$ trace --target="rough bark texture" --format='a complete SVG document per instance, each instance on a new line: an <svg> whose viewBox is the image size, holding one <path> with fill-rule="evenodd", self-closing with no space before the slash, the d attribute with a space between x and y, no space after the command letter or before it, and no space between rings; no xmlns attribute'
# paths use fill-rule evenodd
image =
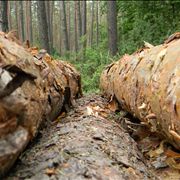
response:
<svg viewBox="0 0 180 180"><path fill-rule="evenodd" d="M120 60L108 66L103 72L101 76L101 88L112 100L114 96L119 102L122 107L141 120L145 124L149 126L152 132L159 132L172 144L178 149L180 149L180 40L177 39L179 32L169 38L163 45L155 46L156 47L150 46L142 49L131 55L127 55L123 56Z"/></svg>
<svg viewBox="0 0 180 180"><path fill-rule="evenodd" d="M112 56L116 55L117 51L117 15L116 0L112 1L107 1L107 14L108 30L108 42L109 50Z"/></svg>
<svg viewBox="0 0 180 180"><path fill-rule="evenodd" d="M78 99L74 109L67 113L67 115L59 121L59 118L44 129L42 130L40 134L27 150L21 156L19 160L6 178L6 180L19 179L35 179L40 180L44 179L49 180L55 179L62 180L140 180L157 180L156 176L151 173L149 169L150 165L146 162L141 153L138 149L137 144L116 122L111 119L115 114L109 109L107 100L97 95L92 94L79 99Z"/></svg>
<svg viewBox="0 0 180 180"><path fill-rule="evenodd" d="M26 49L16 43L16 39L8 39L8 35L1 32L0 35L0 176L4 174L13 164L19 155L24 149L30 140L35 137L42 120L46 120L50 121L55 119L59 114L64 106L67 111L70 105L74 104L74 98L78 97L81 93L80 80L80 75L71 65L66 62L53 60L43 49L38 52L37 48Z"/></svg>

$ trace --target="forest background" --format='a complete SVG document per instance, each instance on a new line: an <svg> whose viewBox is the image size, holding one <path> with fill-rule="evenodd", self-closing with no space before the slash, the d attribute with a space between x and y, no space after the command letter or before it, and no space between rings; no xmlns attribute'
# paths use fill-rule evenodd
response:
<svg viewBox="0 0 180 180"><path fill-rule="evenodd" d="M165 0L163 1L0 1L0 29L6 32L13 30L17 30L18 36L22 42L29 40L31 45L46 49L55 59L60 59L69 61L75 65L80 72L82 76L83 89L85 93L95 92L99 92L99 78L103 68L108 64L120 58L123 54L127 53L130 54L142 47L145 41L155 45L163 43L166 38L175 32L180 31L180 2L171 0Z"/></svg>

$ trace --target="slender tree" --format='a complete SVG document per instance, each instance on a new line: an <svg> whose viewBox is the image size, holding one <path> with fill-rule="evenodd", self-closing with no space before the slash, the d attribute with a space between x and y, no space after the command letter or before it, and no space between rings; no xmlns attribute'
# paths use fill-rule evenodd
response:
<svg viewBox="0 0 180 180"><path fill-rule="evenodd" d="M68 1L67 6L67 14L68 24L67 22L68 33L69 45L70 51L71 49L71 43L72 45L71 40L71 1Z"/></svg>
<svg viewBox="0 0 180 180"><path fill-rule="evenodd" d="M78 35L80 40L81 36L82 36L82 23L81 14L80 3L81 3L79 0L75 2L77 2L77 13L78 27L78 34L80 35Z"/></svg>
<svg viewBox="0 0 180 180"><path fill-rule="evenodd" d="M53 48L53 31L54 17L54 1L50 1L50 31L51 45L51 51Z"/></svg>
<svg viewBox="0 0 180 180"><path fill-rule="evenodd" d="M114 1L107 1L107 16L108 32L108 44L110 53L112 56L116 55L117 51L117 13L116 0L112 0Z"/></svg>
<svg viewBox="0 0 180 180"><path fill-rule="evenodd" d="M90 34L90 39L89 41L90 43L91 48L93 44L93 39L94 25L94 1L92 1L91 12L92 13L91 16L91 26L90 31L91 29Z"/></svg>
<svg viewBox="0 0 180 180"><path fill-rule="evenodd" d="M98 8L99 4L97 0L96 2L96 44L98 47L99 41L99 8L98 10L99 6Z"/></svg>
<svg viewBox="0 0 180 180"><path fill-rule="evenodd" d="M59 53L62 54L62 19L61 6L61 1L59 1L59 46L58 50L59 48Z"/></svg>
<svg viewBox="0 0 180 180"><path fill-rule="evenodd" d="M15 23L16 21L15 29L17 29L17 34L19 38L20 39L21 39L19 33L18 20L18 2L16 1L14 1L15 11Z"/></svg>
<svg viewBox="0 0 180 180"><path fill-rule="evenodd" d="M11 3L13 2L9 1L8 2L8 13L7 11L8 15L8 29L11 30L12 28L11 15Z"/></svg>
<svg viewBox="0 0 180 180"><path fill-rule="evenodd" d="M48 34L49 42L50 52L52 52L53 44L53 39L52 35L53 29L53 11L54 1L45 1L46 18L47 19L48 29Z"/></svg>
<svg viewBox="0 0 180 180"><path fill-rule="evenodd" d="M17 18L18 30L18 34L21 41L24 41L25 40L24 27L24 20L23 5L23 1L16 1L16 5L15 3L17 12Z"/></svg>
<svg viewBox="0 0 180 180"><path fill-rule="evenodd" d="M86 0L85 0L83 1L82 2L82 29L83 43L83 56L85 56L86 48L86 35L87 31L86 26L87 28L86 23Z"/></svg>
<svg viewBox="0 0 180 180"><path fill-rule="evenodd" d="M65 46L65 50L68 51L70 50L69 45L68 33L67 28L66 12L65 0L64 2L64 0L60 2L62 2L62 16L63 30L65 38L64 41Z"/></svg>
<svg viewBox="0 0 180 180"><path fill-rule="evenodd" d="M78 50L78 46L77 35L77 4L75 0L74 3L74 44L76 54Z"/></svg>
<svg viewBox="0 0 180 180"><path fill-rule="evenodd" d="M2 5L2 29L5 33L6 32L9 30L8 23L8 1L1 1Z"/></svg>
<svg viewBox="0 0 180 180"><path fill-rule="evenodd" d="M26 34L26 40L29 40L32 44L32 18L31 5L31 1L26 1L25 4L25 17L26 21L25 26L26 24L25 28L26 26L26 32L25 30Z"/></svg>
<svg viewBox="0 0 180 180"><path fill-rule="evenodd" d="M2 10L0 10L0 31L2 31L2 22L3 24L2 17ZM2 7L2 1L0 1L0 7Z"/></svg>
<svg viewBox="0 0 180 180"><path fill-rule="evenodd" d="M39 35L40 37L41 47L46 49L48 53L49 52L50 52L49 42L48 29L48 25L46 16L45 5L45 1L37 1L38 5L37 3L38 7L38 12L39 26L39 30L40 34Z"/></svg>
<svg viewBox="0 0 180 180"><path fill-rule="evenodd" d="M33 43L33 30L32 17L32 2L33 1L29 0L29 8L28 9L30 18L30 22L29 26L30 30L30 41L32 45Z"/></svg>

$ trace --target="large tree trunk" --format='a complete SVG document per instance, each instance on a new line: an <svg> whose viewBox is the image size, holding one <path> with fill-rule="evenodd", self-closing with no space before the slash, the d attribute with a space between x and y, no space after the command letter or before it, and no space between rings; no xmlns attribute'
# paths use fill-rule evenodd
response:
<svg viewBox="0 0 180 180"><path fill-rule="evenodd" d="M114 96L117 99L122 107L138 118L145 124L150 127L151 131L160 133L167 138L167 140L177 148L180 149L180 40L174 40L174 41L161 45L154 47L149 46L131 55L126 55L122 57L119 61L112 64L106 68L103 72L101 76L101 87L104 92L112 99ZM172 35L171 39L174 37Z"/></svg>
<svg viewBox="0 0 180 180"><path fill-rule="evenodd" d="M49 42L48 27L47 19L45 8L45 1L39 1L37 2L38 4L38 10L39 26L39 31L40 35L39 33L41 43L41 47L45 49L49 52L50 52Z"/></svg>
<svg viewBox="0 0 180 180"><path fill-rule="evenodd" d="M116 0L112 0L114 1L107 1L107 14L108 30L108 42L109 50L112 56L116 55L117 51L117 15Z"/></svg>
<svg viewBox="0 0 180 180"><path fill-rule="evenodd" d="M66 62L52 60L50 56L45 52L41 50L38 54L38 49L25 49L21 46L15 43L11 35L10 38L12 40L8 40L9 36L1 33L0 38L1 49L0 54L0 128L0 176L4 174L14 163L20 153L21 153L28 143L36 135L42 120L46 120L50 121L55 119L61 111L63 106L67 110L73 103L73 99L77 97L81 94L80 79L80 75L71 65Z"/></svg>
<svg viewBox="0 0 180 180"><path fill-rule="evenodd" d="M0 2L2 3L2 29L5 33L6 32L9 30L8 25L8 1L4 1Z"/></svg>

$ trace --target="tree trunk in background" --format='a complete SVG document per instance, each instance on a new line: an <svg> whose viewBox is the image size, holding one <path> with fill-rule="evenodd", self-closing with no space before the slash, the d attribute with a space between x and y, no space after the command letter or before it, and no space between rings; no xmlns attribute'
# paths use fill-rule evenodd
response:
<svg viewBox="0 0 180 180"><path fill-rule="evenodd" d="M77 1L77 12L76 10L77 14L78 28L78 40L80 41L82 34L82 23L81 12L80 5L80 1ZM80 44L79 42L79 46L80 48Z"/></svg>
<svg viewBox="0 0 180 180"><path fill-rule="evenodd" d="M98 47L99 41L99 9L98 4L99 6L98 1L96 1L96 44Z"/></svg>
<svg viewBox="0 0 180 180"><path fill-rule="evenodd" d="M61 6L61 1L59 1L59 8L60 6L59 13L59 52L61 56L62 54L62 19Z"/></svg>
<svg viewBox="0 0 180 180"><path fill-rule="evenodd" d="M2 5L2 31L7 32L9 30L8 23L8 1L1 1Z"/></svg>
<svg viewBox="0 0 180 180"><path fill-rule="evenodd" d="M8 29L11 30L12 28L11 15L11 3L13 2L9 1L8 2L8 13L7 11L8 15Z"/></svg>
<svg viewBox="0 0 180 180"><path fill-rule="evenodd" d="M82 2L82 29L83 43L83 55L85 58L86 48L86 32L87 34L86 25L86 0L85 0L83 1Z"/></svg>
<svg viewBox="0 0 180 180"><path fill-rule="evenodd" d="M24 23L23 8L23 1L16 1L16 7L17 13L17 17L18 31L19 37L22 42L23 42L25 38L24 35Z"/></svg>
<svg viewBox="0 0 180 180"><path fill-rule="evenodd" d="M93 36L94 22L94 1L92 1L92 5L91 10L92 14L91 15L91 26L90 30L91 28L90 35L90 42L89 40L90 44L90 47L92 47L93 43Z"/></svg>
<svg viewBox="0 0 180 180"><path fill-rule="evenodd" d="M25 39L30 41L30 17L31 19L29 9L30 7L30 3L29 5L30 1L25 1Z"/></svg>
<svg viewBox="0 0 180 180"><path fill-rule="evenodd" d="M45 6L46 16L47 22L48 34L49 44L50 52L52 52L52 40L53 42L52 37L52 21L51 23L52 19L51 15L52 13L51 14L52 6L52 1L45 1Z"/></svg>
<svg viewBox="0 0 180 180"><path fill-rule="evenodd" d="M62 3L62 7L63 13L62 11L62 16L63 30L65 38L64 37L65 50L68 51L70 50L69 45L68 33L67 28L66 13L65 1L60 2Z"/></svg>
<svg viewBox="0 0 180 180"><path fill-rule="evenodd" d="M18 2L16 1L14 1L15 11L15 17L16 25L17 35L20 40L21 40L19 32L18 21Z"/></svg>
<svg viewBox="0 0 180 180"><path fill-rule="evenodd" d="M54 1L50 1L50 41L51 45L50 43L51 47L50 46L51 49L51 53L53 50L53 24L54 20L53 16L54 12Z"/></svg>
<svg viewBox="0 0 180 180"><path fill-rule="evenodd" d="M30 30L30 41L32 45L33 43L33 31L32 18L32 1L30 0L29 3L29 8L30 22L29 26Z"/></svg>
<svg viewBox="0 0 180 180"><path fill-rule="evenodd" d="M69 45L70 51L71 49L71 6L70 2L71 4L70 0L67 5L68 5L67 8L67 13L68 11L67 15L68 13L67 19L68 17L68 33Z"/></svg>
<svg viewBox="0 0 180 180"><path fill-rule="evenodd" d="M2 8L0 11L0 31L2 31ZM0 7L2 7L2 2L0 0Z"/></svg>
<svg viewBox="0 0 180 180"><path fill-rule="evenodd" d="M78 51L78 47L77 34L77 3L78 2L74 1L74 44L76 54Z"/></svg>
<svg viewBox="0 0 180 180"><path fill-rule="evenodd" d="M47 52L50 52L49 42L48 29L47 19L45 8L45 1L37 1L38 8L38 12L39 26L39 30L40 34L39 35L40 37L41 47L47 50Z"/></svg>
<svg viewBox="0 0 180 180"><path fill-rule="evenodd" d="M112 56L116 55L117 51L117 11L116 2L115 0L113 1L107 1L107 16L108 32L108 44L110 53Z"/></svg>

